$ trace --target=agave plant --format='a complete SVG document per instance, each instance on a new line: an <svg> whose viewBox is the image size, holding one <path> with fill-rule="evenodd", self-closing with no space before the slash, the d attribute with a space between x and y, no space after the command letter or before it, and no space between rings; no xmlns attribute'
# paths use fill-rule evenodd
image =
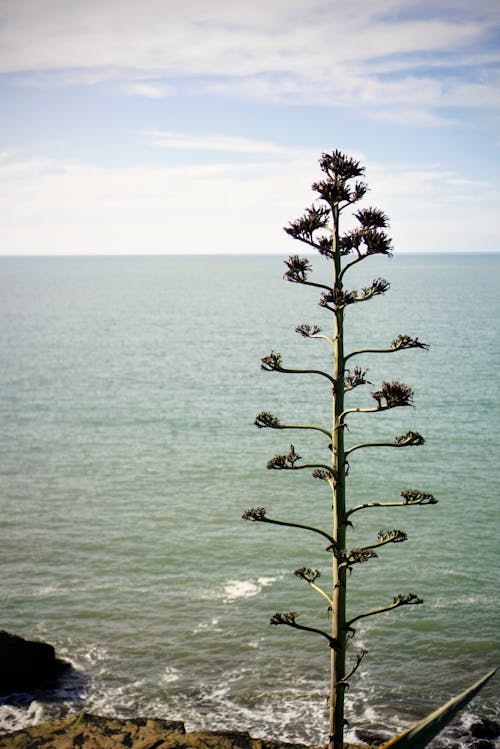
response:
<svg viewBox="0 0 500 749"><path fill-rule="evenodd" d="M301 374L323 377L330 383L332 419L328 425L285 423L268 411L261 411L254 420L257 427L278 430L313 430L325 436L327 457L323 463L305 463L292 443L287 451L270 459L266 468L273 470L310 470L314 478L322 480L331 496L332 516L331 530L268 516L265 507L252 508L244 513L243 518L250 521L291 527L312 532L327 542L326 551L329 556L327 584L319 585L320 570L301 567L294 574L325 599L331 612L331 626L328 631L303 621L295 611L277 612L271 617L271 623L319 635L327 644L330 655L330 676L328 737L329 749L342 749L344 745L344 707L346 690L367 652L359 649L348 663L348 647L355 633L354 623L398 608L423 604L422 599L414 592L396 594L392 601L348 617L346 602L352 571L357 565L373 560L386 544L402 544L408 536L401 529L382 529L371 544L351 547L348 540L352 531L351 517L355 513L378 507L433 506L437 501L429 491L415 488L403 489L399 499L351 504L347 492L349 458L355 451L375 447L402 449L422 445L425 439L418 432L410 431L387 440L347 444L346 431L355 432L351 424L358 413L374 414L413 405L412 387L398 381L386 381L371 391L374 404L368 407L346 406L345 394L361 386L371 385L366 376L367 370L353 361L373 353L391 354L408 349L426 350L428 345L403 332L384 347L345 351L344 327L346 310L386 293L390 285L384 278L376 278L363 288L347 288L345 284L350 270L373 255L392 256L392 242L387 232L389 224L387 216L376 207L359 208L353 212L357 227L342 233L341 226L344 210L351 209L365 197L368 188L363 179L364 167L356 160L338 151L323 155L319 162L324 178L312 185L318 199L302 216L284 229L290 236L318 253L331 265L332 285L312 280L312 266L308 257L293 255L286 260L285 279L292 283L317 288L320 294L319 306L329 314L328 330L324 331L316 324L301 324L295 329L302 337L326 342L333 354L333 368L329 371L308 368L293 369L286 366L280 353L273 351L261 360L262 369L269 372ZM475 694L490 675L424 725L419 725L390 745L423 746L463 702Z"/></svg>

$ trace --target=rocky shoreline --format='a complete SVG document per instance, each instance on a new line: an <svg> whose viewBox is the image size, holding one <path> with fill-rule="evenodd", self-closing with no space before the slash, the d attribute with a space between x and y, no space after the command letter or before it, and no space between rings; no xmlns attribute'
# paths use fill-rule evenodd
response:
<svg viewBox="0 0 500 749"><path fill-rule="evenodd" d="M203 731L187 732L183 722L152 718L140 718L122 719L114 717L106 717L80 712L69 716L62 720L42 723L13 732L0 734L0 749L73 749L80 747L87 749L294 749L320 749L320 747L308 748L304 744L252 738L247 732L227 731ZM498 725L483 719L470 727L467 744L472 749L492 749L499 732ZM368 743L346 746L346 749L370 749L380 744L374 732L360 732L359 738Z"/></svg>
<svg viewBox="0 0 500 749"><path fill-rule="evenodd" d="M87 749L118 749L122 747L129 749L305 749L304 745L251 738L249 734L244 732L216 731L200 731L187 733L183 722L149 718L122 719L97 716L86 713L78 713L63 720L40 724L7 734L0 735L0 749L73 749L78 746Z"/></svg>
<svg viewBox="0 0 500 749"><path fill-rule="evenodd" d="M200 731L187 733L183 722L152 718L132 718L126 719L99 716L80 711L63 719L42 723L7 733L0 733L0 749L73 749L78 746L88 749L177 749L306 749L304 745L270 740L253 739L247 732L219 731ZM70 667L69 663L58 658L53 647L43 642L28 640L0 629L0 695L7 696L30 692L34 689L50 688Z"/></svg>
<svg viewBox="0 0 500 749"><path fill-rule="evenodd" d="M153 718L123 718L98 716L85 712L72 713L63 719L38 724L15 731L0 733L0 749L73 749L78 746L87 749L202 749L308 749L304 744L252 738L247 732L229 731L204 731L186 732L184 722ZM52 646L46 643L27 640L0 629L0 695L13 695L20 692L29 692L33 688L50 688L64 672L70 668L70 664L58 658ZM500 727L496 722L478 718L461 738L469 749L494 749L496 740L500 735ZM351 745L345 749L365 749L385 743L386 738L370 730L356 729L356 739L361 743Z"/></svg>

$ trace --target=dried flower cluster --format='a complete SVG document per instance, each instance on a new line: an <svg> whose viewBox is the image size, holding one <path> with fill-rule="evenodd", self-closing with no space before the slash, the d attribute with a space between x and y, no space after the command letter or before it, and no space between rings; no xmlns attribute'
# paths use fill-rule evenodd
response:
<svg viewBox="0 0 500 749"><path fill-rule="evenodd" d="M288 281L295 283L304 283L312 269L309 260L306 258L302 258L297 255L293 255L285 262L288 268L284 276Z"/></svg>
<svg viewBox="0 0 500 749"><path fill-rule="evenodd" d="M341 552L337 553L337 556L341 562L346 564L350 568L353 564L362 563L378 557L377 553L371 549L361 547L359 548L354 548L346 552Z"/></svg>
<svg viewBox="0 0 500 749"><path fill-rule="evenodd" d="M419 446L424 444L425 440L422 435L414 431L410 431L406 433L395 437L394 444L398 446Z"/></svg>
<svg viewBox="0 0 500 749"><path fill-rule="evenodd" d="M381 409L391 408L401 406L408 406L412 405L413 395L412 389L406 385L396 381L390 383L383 382L381 389L371 393L372 397L376 400L378 407Z"/></svg>
<svg viewBox="0 0 500 749"><path fill-rule="evenodd" d="M385 543L398 543L403 542L407 540L407 534L403 531L396 529L391 530L380 530L377 535L379 540Z"/></svg>
<svg viewBox="0 0 500 749"><path fill-rule="evenodd" d="M291 612L278 612L273 615L270 620L270 624L275 625L279 625L283 624L290 625L294 625L298 616L297 612L289 611Z"/></svg>
<svg viewBox="0 0 500 749"><path fill-rule="evenodd" d="M264 507L258 507L256 508L252 508L246 511L242 515L243 519L252 521L256 522L264 520L266 515L266 511Z"/></svg>
<svg viewBox="0 0 500 749"><path fill-rule="evenodd" d="M277 455L267 462L267 469L288 470L295 468L296 461L300 460L301 456L297 454L293 445L290 445L290 448L287 454L283 455Z"/></svg>
<svg viewBox="0 0 500 749"><path fill-rule="evenodd" d="M255 419L254 424L259 428L269 428L278 429L282 427L278 419L269 412L263 411L258 414Z"/></svg>
<svg viewBox="0 0 500 749"><path fill-rule="evenodd" d="M397 605L416 605L423 604L423 599L419 598L415 593L410 593L406 594L400 594L394 597L394 603Z"/></svg>
<svg viewBox="0 0 500 749"><path fill-rule="evenodd" d="M303 567L294 571L294 575L310 583L314 582L315 580L319 578L321 574L319 570L315 569L315 571L309 568Z"/></svg>
<svg viewBox="0 0 500 749"><path fill-rule="evenodd" d="M420 348L425 350L430 349L428 345L424 343L419 341L418 338L412 338L407 335L398 335L391 343L391 347L394 351L413 348Z"/></svg>
<svg viewBox="0 0 500 749"><path fill-rule="evenodd" d="M345 375L344 381L345 380L346 389L351 390L361 385L367 384L371 384L366 378L366 370L362 370L360 367L355 367L352 373L347 369Z"/></svg>
<svg viewBox="0 0 500 749"><path fill-rule="evenodd" d="M279 371L281 368L281 354L275 352L271 352L270 354L266 356L261 359L261 369L268 371Z"/></svg>
<svg viewBox="0 0 500 749"><path fill-rule="evenodd" d="M316 325L303 324L296 327L295 331L304 337L309 338L319 334L322 330Z"/></svg>
<svg viewBox="0 0 500 749"><path fill-rule="evenodd" d="M332 478L332 474L331 472L326 470L327 469L316 469L312 472L312 476L315 478L323 480L328 480Z"/></svg>
<svg viewBox="0 0 500 749"><path fill-rule="evenodd" d="M410 489L401 491L401 495L405 501L405 504L436 504L438 501L432 494L426 491L422 491L414 489Z"/></svg>

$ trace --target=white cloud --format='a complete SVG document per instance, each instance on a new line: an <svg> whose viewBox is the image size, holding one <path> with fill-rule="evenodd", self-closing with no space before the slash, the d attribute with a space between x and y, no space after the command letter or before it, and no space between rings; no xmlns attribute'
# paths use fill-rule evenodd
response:
<svg viewBox="0 0 500 749"><path fill-rule="evenodd" d="M135 81L122 84L120 88L125 93L129 95L155 99L165 98L176 92L174 87L165 83L145 81Z"/></svg>
<svg viewBox="0 0 500 749"><path fill-rule="evenodd" d="M477 0L472 10L463 0L447 1L446 10L402 0L360 0L355 5L335 0L319 0L309 3L298 0L235 0L229 4L223 0L186 0L182 3L165 0L74 0L3 0L0 27L0 71L24 73L33 84L46 85L70 80L86 83L114 80L124 93L155 98L170 95L173 80L191 77L204 89L291 102L360 107L375 114L388 106L416 111L445 106L499 106L497 81L482 82L481 66L499 61L499 53L482 49L499 15L489 0ZM444 63L456 69L435 77L418 70L437 69ZM468 84L460 83L465 58L467 62Z"/></svg>
<svg viewBox="0 0 500 749"><path fill-rule="evenodd" d="M287 220L286 206L295 192L304 193L301 184L310 182L310 178L293 183L292 176L300 167L297 161L287 165L270 164L193 166L115 169L38 160L12 162L0 170L0 195L3 206L4 222L0 234L0 253L22 253L150 252L157 253L193 252L272 251L281 241L281 223Z"/></svg>
<svg viewBox="0 0 500 749"><path fill-rule="evenodd" d="M273 70L304 70L329 72L339 61L349 62L400 53L443 51L474 40L486 27L485 20L478 21L461 18L459 22L436 17L430 12L426 19L405 20L398 17L398 11L411 10L413 3L380 1L376 6L367 0L362 0L353 7L338 0L320 0L314 4L288 0L255 0L250 5L245 0L223 1L186 0L182 3L160 0L145 0L139 4L133 0L46 0L2 0L3 20L1 66L3 71L42 69L113 67L154 69L187 74L223 74L244 75ZM476 7L478 14L488 19L490 12L487 2L478 0Z"/></svg>
<svg viewBox="0 0 500 749"><path fill-rule="evenodd" d="M424 166L375 164L367 164L371 187L370 197L376 204L385 207L392 218L391 224L395 247L405 250L464 251L498 251L499 224L495 207L500 203L500 183L494 184L483 180L471 179L466 176L434 164Z"/></svg>
<svg viewBox="0 0 500 749"><path fill-rule="evenodd" d="M187 134L164 131L147 131L145 135L149 144L156 147L172 149L190 150L222 151L235 153L266 154L285 154L289 151L283 147L271 142L242 137L223 135L203 135Z"/></svg>
<svg viewBox="0 0 500 749"><path fill-rule="evenodd" d="M252 135L252 122L238 126L239 135L196 132L205 125L199 114L210 94L268 102L344 108L354 113L357 131L370 132L369 118L402 126L448 127L451 140L457 125L478 126L477 133L491 135L478 113L498 118L500 99L499 49L491 42L500 20L500 6L488 0L417 0L357 0L356 4L335 0L182 0L42 0L0 0L0 69L9 84L36 87L99 86L131 97L157 99L188 95L195 109L168 119L168 106L146 107L136 99L126 111L140 114L142 131L133 145L136 164L142 147L145 162L152 157L143 147L163 149L157 166L110 168L96 164L114 127L123 128L124 106L106 109L102 144L90 130L82 150L78 132L70 146L96 161L95 165L50 158L22 159L15 153L0 152L0 197L4 222L0 235L0 252L287 252L291 244L280 228L301 213L314 197L308 187L317 176L317 153L301 152ZM368 170L372 200L391 213L396 245L404 249L468 249L474 240L481 249L498 249L498 186L470 180L468 175L433 164L374 165ZM316 122L305 135L290 127L286 142L315 142L325 124ZM34 148L38 154L49 141L71 139L61 117L61 131L39 136ZM5 149L27 148L21 127L19 140L9 133ZM463 164L476 152L480 162L482 149L476 138ZM345 142L350 124L342 124L334 135ZM193 165L189 150L213 163ZM276 108L271 115L273 130L283 114ZM187 120L189 132L176 132L181 119ZM412 153L412 144L402 145L403 153ZM58 92L60 106L64 107L64 92ZM475 110L464 122L465 109ZM153 109L162 114L149 121ZM419 152L437 153L437 146Z"/></svg>
<svg viewBox="0 0 500 749"><path fill-rule="evenodd" d="M292 242L281 228L302 214L314 197L309 185L318 177L317 155L306 152L289 152L286 158L280 153L278 161L267 153L265 160L248 163L109 168L43 159L23 160L12 158L0 161L0 197L4 218L3 227L0 231L0 254L135 253L167 253L300 252L304 249ZM367 164L367 175L371 188L369 203L378 205L390 214L395 246L400 250L497 250L498 230L495 208L500 200L500 188L432 164L427 166Z"/></svg>

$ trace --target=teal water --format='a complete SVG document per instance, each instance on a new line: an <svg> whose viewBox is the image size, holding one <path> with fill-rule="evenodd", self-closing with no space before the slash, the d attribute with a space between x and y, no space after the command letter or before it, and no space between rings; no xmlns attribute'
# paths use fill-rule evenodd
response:
<svg viewBox="0 0 500 749"><path fill-rule="evenodd" d="M331 355L325 342L304 340L293 331L299 322L329 324L328 313L317 306L317 291L285 283L280 257L214 257L0 258L0 373L1 627L25 636L46 639L74 664L82 678L71 678L56 694L34 695L0 706L0 726L11 728L77 709L121 715L150 715L185 720L187 727L238 728L254 734L310 742L324 742L328 659L322 640L267 623L276 610L298 610L304 622L328 626L324 602L292 575L297 566L327 568L323 544L307 533L241 521L242 510L263 504L272 516L329 526L329 498L322 484L302 472L265 471L266 460L293 444L307 462L326 461L324 436L318 433L255 430L254 414L269 409L284 421L328 424L330 402L327 383L321 378L260 372L260 358L274 348L290 367L329 367ZM425 446L400 450L374 448L351 455L349 502L397 499L402 488L431 490L440 503L432 507L373 509L353 516L352 546L371 542L379 528L404 528L410 540L381 550L380 558L357 568L349 579L352 615L390 603L394 595L414 590L426 603L358 622L356 644L370 650L348 692L350 725L398 730L462 689L498 662L498 509L500 255L402 255L391 260L371 258L358 266L353 283L365 285L380 275L392 282L389 294L348 311L349 348L381 347L403 332L430 344L431 350L359 357L373 384L398 378L414 387L416 408L350 418L349 444L417 430L427 438ZM497 681L472 704L464 720L475 714L498 718ZM355 390L349 402L367 406L371 387ZM327 278L323 259L314 259L319 281ZM452 730L445 740L457 744Z"/></svg>

